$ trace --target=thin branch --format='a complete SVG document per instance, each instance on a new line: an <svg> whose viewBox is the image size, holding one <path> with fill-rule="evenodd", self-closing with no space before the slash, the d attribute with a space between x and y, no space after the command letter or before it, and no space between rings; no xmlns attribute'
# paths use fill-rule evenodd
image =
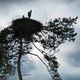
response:
<svg viewBox="0 0 80 80"><path fill-rule="evenodd" d="M49 53L47 53L43 50L40 49L41 52L46 54L43 55L47 54Z"/></svg>
<svg viewBox="0 0 80 80"><path fill-rule="evenodd" d="M44 51L40 49L32 42L32 44L44 55L47 54L49 54ZM46 54L44 54L44 53L45 53Z"/></svg>
<svg viewBox="0 0 80 80"><path fill-rule="evenodd" d="M32 42L33 45L44 55L43 52L44 51L42 51Z"/></svg>
<svg viewBox="0 0 80 80"><path fill-rule="evenodd" d="M32 53L28 53L28 54L33 55L39 58L42 63L47 67L47 69L51 76L52 78L52 75L48 67L44 61L37 55Z"/></svg>
<svg viewBox="0 0 80 80"><path fill-rule="evenodd" d="M26 60L22 59L22 62L25 62L27 64Z"/></svg>
<svg viewBox="0 0 80 80"><path fill-rule="evenodd" d="M45 35L41 32L41 33L45 38L46 39L47 39Z"/></svg>

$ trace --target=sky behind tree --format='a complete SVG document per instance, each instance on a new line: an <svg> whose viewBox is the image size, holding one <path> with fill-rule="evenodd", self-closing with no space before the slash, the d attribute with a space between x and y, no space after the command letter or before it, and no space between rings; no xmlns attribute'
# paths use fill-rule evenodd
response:
<svg viewBox="0 0 80 80"><path fill-rule="evenodd" d="M26 18L27 16L27 12L30 10L32 10L32 14L31 18L34 19L35 19L45 24L47 22L51 19L57 18L59 17L63 18L61 17L74 17L78 16L79 17L77 23L78 24L74 26L76 31L79 34L76 37L76 41L73 43L66 42L66 43L61 45L60 48L60 52L56 54L57 57L60 64L59 71L61 76L63 80L80 80L80 25L79 27L80 23L80 0L0 0L0 30L1 30L5 27L6 27L11 24L11 22L12 20L17 18L21 18L23 14ZM31 72L32 75L30 76L34 79L33 80L41 79L39 80L47 80L51 77L48 76L51 76L47 73L47 69L46 71L42 70L46 67L42 66L42 63L40 63L41 65L40 67L37 63L37 68ZM48 77L45 78L46 74ZM37 70L38 72L40 74L37 74ZM37 76L41 78L38 79ZM33 51L36 52L37 54L37 51ZM42 76L44 77L41 77Z"/></svg>

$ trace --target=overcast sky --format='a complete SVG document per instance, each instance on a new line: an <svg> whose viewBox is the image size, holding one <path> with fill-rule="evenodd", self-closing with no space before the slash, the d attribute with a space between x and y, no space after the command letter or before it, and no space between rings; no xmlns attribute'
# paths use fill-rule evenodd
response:
<svg viewBox="0 0 80 80"><path fill-rule="evenodd" d="M61 45L60 48L60 52L56 54L57 57L60 64L59 71L60 74L63 80L80 80L80 0L0 0L0 30L9 25L10 25L12 20L17 18L21 18L23 14L26 18L27 16L27 12L32 9L32 14L31 18L34 19L35 19L45 24L45 22L47 22L51 19L57 18L60 17L74 17L78 16L79 17L77 23L78 24L74 26L76 31L78 34L76 38L76 41L73 43L66 42L66 43ZM38 63L34 63L36 64L36 69L31 69L33 70L29 72L33 75L30 76L30 80L49 80L50 78L50 76L45 68L46 67L41 64L43 63L39 63L42 65L40 67ZM24 77L25 79L26 80L27 77ZM37 52L36 50L35 52Z"/></svg>

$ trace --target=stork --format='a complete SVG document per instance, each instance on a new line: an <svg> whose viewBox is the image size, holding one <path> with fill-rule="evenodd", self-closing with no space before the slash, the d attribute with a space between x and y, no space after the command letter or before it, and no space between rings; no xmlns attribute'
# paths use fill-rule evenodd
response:
<svg viewBox="0 0 80 80"><path fill-rule="evenodd" d="M31 9L28 13L28 18L30 19L32 11Z"/></svg>
<svg viewBox="0 0 80 80"><path fill-rule="evenodd" d="M21 17L24 18L24 15Z"/></svg>

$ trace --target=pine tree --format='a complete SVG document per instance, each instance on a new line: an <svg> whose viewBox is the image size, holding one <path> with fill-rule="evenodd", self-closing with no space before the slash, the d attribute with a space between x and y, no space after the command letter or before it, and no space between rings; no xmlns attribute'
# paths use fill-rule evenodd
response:
<svg viewBox="0 0 80 80"><path fill-rule="evenodd" d="M57 59L54 54L55 53L57 53L59 51L58 48L61 44L68 40L69 41L74 41L75 39L75 35L76 37L77 33L75 33L75 31L73 27L73 24L76 24L77 18L78 17L74 18L68 17L70 18L64 18L60 19L59 17L57 20L57 18L52 21L51 19L46 26L42 26L44 25L38 21L32 19L26 18L20 18L12 21L12 22L11 26L10 26L6 28L0 32L0 74L10 74L14 73L14 69L17 67L18 74L19 78L19 80L23 80L21 70L21 64L22 56L26 55L28 54L33 55L39 58L47 68L52 77L52 80L62 80L58 72L58 69L59 65L57 61ZM32 44L42 53L44 57L48 62L49 63L48 65L44 62L43 61L39 56L30 52L30 51L32 48L31 44ZM34 43L37 42L41 44L43 46L44 50L39 49ZM48 54L46 51L47 49L49 52Z"/></svg>

